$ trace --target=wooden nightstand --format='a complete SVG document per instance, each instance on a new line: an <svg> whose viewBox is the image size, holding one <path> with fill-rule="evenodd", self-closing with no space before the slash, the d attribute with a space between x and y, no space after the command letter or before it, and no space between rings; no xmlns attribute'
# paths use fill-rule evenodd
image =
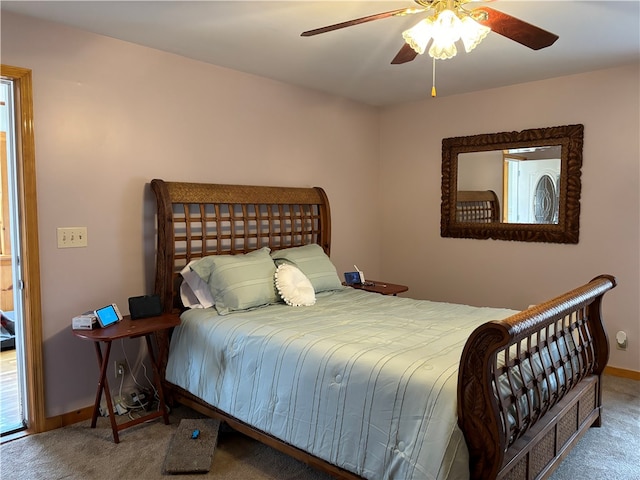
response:
<svg viewBox="0 0 640 480"><path fill-rule="evenodd" d="M103 391L105 396L115 444L119 442L118 432L127 428L158 417L163 417L165 424L169 425L169 418L164 399L161 380L151 338L154 333L180 325L179 314L163 314L159 316L133 320L125 316L122 321L108 327L91 330L72 330L74 335L80 338L93 341L97 356L100 373L92 417L91 428L95 428L99 414L99 409ZM124 423L117 424L115 418L110 390L107 378L107 374L112 341L124 338L135 338L141 336L145 337L148 352L152 366L159 399L159 407L157 411ZM100 346L101 342L105 344L104 355Z"/></svg>
<svg viewBox="0 0 640 480"><path fill-rule="evenodd" d="M356 284L350 285L351 287L371 292L373 292L385 295L396 295L400 293L408 291L408 286L377 281L378 280L369 280L363 284Z"/></svg>

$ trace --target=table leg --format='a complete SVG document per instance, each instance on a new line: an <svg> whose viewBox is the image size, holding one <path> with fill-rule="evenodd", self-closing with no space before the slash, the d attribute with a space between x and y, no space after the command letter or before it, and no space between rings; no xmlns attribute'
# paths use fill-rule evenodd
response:
<svg viewBox="0 0 640 480"><path fill-rule="evenodd" d="M95 428L97 423L97 418L99 414L99 409L103 392L104 392L111 425L113 434L114 442L119 443L118 429L113 408L109 385L107 379L107 373L111 347L112 342L110 341L105 342L106 346L104 357L103 357L99 341L94 342L100 373L100 378L98 383L98 387L94 404L94 408L92 417L91 428Z"/></svg>

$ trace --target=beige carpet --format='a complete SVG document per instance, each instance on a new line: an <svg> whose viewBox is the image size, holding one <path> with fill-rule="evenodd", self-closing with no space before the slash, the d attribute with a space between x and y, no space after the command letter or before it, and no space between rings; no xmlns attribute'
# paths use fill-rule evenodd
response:
<svg viewBox="0 0 640 480"><path fill-rule="evenodd" d="M196 418L200 415L185 407L178 407L171 414L171 424L166 426L160 418L119 432L120 444L114 444L109 422L106 418L99 418L97 428L92 430L87 421L63 428L9 442L0 446L0 479L19 480L70 479L77 480L160 480L184 479L247 480L292 480L296 479L327 480L331 477L313 470L304 464L229 429L220 432L210 472L201 474L163 474L163 465L169 444L182 418Z"/></svg>
<svg viewBox="0 0 640 480"><path fill-rule="evenodd" d="M121 444L113 444L109 422L104 418L100 418L96 429L90 429L88 421L49 432L24 438L3 444L0 448L0 478L21 480L50 479L114 480L195 479L242 480L330 480L330 476L318 472L291 458L235 432L221 430L210 471L205 474L177 475L162 475L162 467L168 446L182 418L197 418L197 413L180 406L171 413L171 425L167 426L159 419L120 432ZM591 429L553 475L550 480L560 480L580 478L592 480L640 480L640 382L606 376L603 383L605 408L603 427Z"/></svg>

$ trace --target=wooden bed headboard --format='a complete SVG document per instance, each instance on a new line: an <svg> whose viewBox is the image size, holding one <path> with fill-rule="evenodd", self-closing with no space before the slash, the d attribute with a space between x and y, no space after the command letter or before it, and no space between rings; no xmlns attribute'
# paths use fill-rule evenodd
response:
<svg viewBox="0 0 640 480"><path fill-rule="evenodd" d="M494 191L490 190L484 191L458 191L456 199L456 222L489 223L500 222L500 209L498 197Z"/></svg>
<svg viewBox="0 0 640 480"><path fill-rule="evenodd" d="M160 295L164 312L178 311L182 309L179 293L180 271L192 260L210 255L246 253L264 247L273 250L318 243L329 256L330 250L331 227L329 201L323 189L319 187L301 188L167 182L155 178L150 184L157 200L157 239L155 293Z"/></svg>

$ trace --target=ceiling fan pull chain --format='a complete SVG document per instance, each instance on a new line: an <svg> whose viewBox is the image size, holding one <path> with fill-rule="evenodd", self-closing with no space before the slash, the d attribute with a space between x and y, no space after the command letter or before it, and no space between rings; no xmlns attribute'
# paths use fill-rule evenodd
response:
<svg viewBox="0 0 640 480"><path fill-rule="evenodd" d="M432 86L431 95L432 97L436 97L435 75L435 70L436 60L437 59L433 58L432 81Z"/></svg>

